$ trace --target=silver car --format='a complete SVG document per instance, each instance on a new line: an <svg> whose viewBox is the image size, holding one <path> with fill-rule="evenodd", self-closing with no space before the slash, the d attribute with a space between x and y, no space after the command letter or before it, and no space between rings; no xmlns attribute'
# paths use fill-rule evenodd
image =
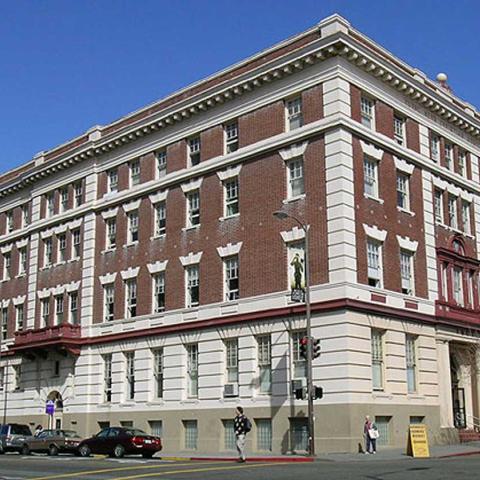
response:
<svg viewBox="0 0 480 480"><path fill-rule="evenodd" d="M0 453L3 453L11 451L15 451L22 454L27 455L29 452L28 442L33 438L31 431L28 425L16 424L5 424L0 426Z"/></svg>

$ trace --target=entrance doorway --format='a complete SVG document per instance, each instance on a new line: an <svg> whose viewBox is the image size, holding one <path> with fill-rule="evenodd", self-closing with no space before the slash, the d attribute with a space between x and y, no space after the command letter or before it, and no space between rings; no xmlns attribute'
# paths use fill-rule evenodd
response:
<svg viewBox="0 0 480 480"><path fill-rule="evenodd" d="M452 403L453 411L454 427L458 429L462 429L466 428L466 420L465 397L465 388L459 387L460 381L460 366L453 354L450 358L451 371L452 393Z"/></svg>
<svg viewBox="0 0 480 480"><path fill-rule="evenodd" d="M63 399L61 393L55 390L56 391L51 391L47 397L47 401L54 401L55 409L53 415L48 415L48 429L61 429L63 422Z"/></svg>

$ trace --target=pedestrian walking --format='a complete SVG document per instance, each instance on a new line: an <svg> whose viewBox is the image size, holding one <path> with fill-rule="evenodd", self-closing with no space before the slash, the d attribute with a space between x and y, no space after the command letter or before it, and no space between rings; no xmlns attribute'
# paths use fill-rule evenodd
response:
<svg viewBox="0 0 480 480"><path fill-rule="evenodd" d="M364 428L365 444L365 454L376 454L376 441L379 436L379 433L377 427L371 420L368 414L365 418Z"/></svg>
<svg viewBox="0 0 480 480"><path fill-rule="evenodd" d="M37 437L43 430L43 426L39 424L35 429L34 436Z"/></svg>
<svg viewBox="0 0 480 480"><path fill-rule="evenodd" d="M242 463L246 462L245 452L246 434L250 431L252 426L250 421L244 414L243 407L237 405L236 410L236 415L234 419L234 429L236 440L236 446L239 456L237 462Z"/></svg>

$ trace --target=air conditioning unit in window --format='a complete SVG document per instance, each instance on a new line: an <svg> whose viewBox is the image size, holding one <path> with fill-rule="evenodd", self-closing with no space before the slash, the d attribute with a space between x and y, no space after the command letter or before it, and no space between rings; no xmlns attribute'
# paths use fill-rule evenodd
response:
<svg viewBox="0 0 480 480"><path fill-rule="evenodd" d="M238 384L236 383L233 383L229 384L225 384L224 387L224 397L234 397L238 396Z"/></svg>
<svg viewBox="0 0 480 480"><path fill-rule="evenodd" d="M306 385L305 379L295 379L291 381L291 385L292 389L291 388L292 394L296 394L295 393L296 390L304 388Z"/></svg>

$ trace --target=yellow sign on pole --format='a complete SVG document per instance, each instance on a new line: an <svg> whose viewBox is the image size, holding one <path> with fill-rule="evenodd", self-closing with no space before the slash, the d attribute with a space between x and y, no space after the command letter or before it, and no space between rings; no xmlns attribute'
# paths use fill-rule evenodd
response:
<svg viewBox="0 0 480 480"><path fill-rule="evenodd" d="M430 457L426 425L422 424L411 424L409 427L409 437L407 449L407 454L416 458L426 458Z"/></svg>

